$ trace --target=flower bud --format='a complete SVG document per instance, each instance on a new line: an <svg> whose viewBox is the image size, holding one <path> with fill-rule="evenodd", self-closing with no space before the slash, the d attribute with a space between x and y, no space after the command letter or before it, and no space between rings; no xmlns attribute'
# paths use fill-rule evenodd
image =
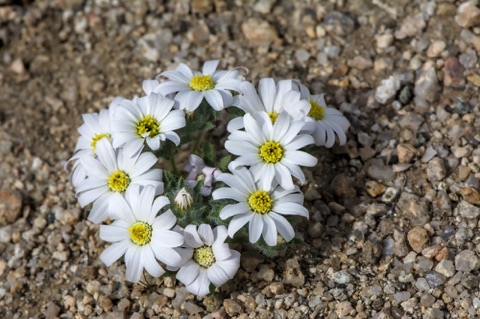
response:
<svg viewBox="0 0 480 319"><path fill-rule="evenodd" d="M182 211L188 210L192 207L194 202L193 197L190 192L187 191L185 187L184 186L176 195L174 201L176 207Z"/></svg>

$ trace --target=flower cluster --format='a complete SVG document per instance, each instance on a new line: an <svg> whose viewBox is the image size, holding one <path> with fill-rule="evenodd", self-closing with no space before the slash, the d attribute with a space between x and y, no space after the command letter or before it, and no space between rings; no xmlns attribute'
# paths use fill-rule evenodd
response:
<svg viewBox="0 0 480 319"><path fill-rule="evenodd" d="M126 280L138 282L145 270L153 277L160 277L167 270L175 273L176 277L192 293L203 296L233 278L240 265L240 253L231 249L227 241L249 237L247 241L260 247L275 247L290 242L296 236L290 218L297 216L308 218L308 211L303 205L303 194L298 185L306 182L302 167L314 167L318 159L302 149L310 145L330 147L338 140L340 144L345 143L349 121L337 110L327 106L323 95L311 95L306 86L295 80L284 80L277 82L270 78L260 79L257 88L243 78L248 71L242 67L226 70L217 70L219 60L205 62L202 72L194 71L182 63L175 70L165 71L155 80L146 80L143 84L144 96L128 99L119 97L114 99L108 108L95 113L83 115L84 124L78 129L80 135L74 154L67 164L72 162L70 175L80 206L92 205L88 218L93 223L100 223L100 239L111 243L99 257L108 266L123 257L126 265ZM218 159L208 130L214 128L221 111L231 118L227 127L228 137L224 147L230 154ZM176 166L175 153L185 154L185 150L191 151L184 169L185 175Z"/></svg>

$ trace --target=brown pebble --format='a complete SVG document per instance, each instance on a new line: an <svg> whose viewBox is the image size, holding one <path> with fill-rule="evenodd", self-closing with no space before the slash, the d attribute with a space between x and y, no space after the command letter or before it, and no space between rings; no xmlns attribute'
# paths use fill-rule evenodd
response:
<svg viewBox="0 0 480 319"><path fill-rule="evenodd" d="M408 143L397 144L397 151L398 159L400 163L409 163L414 157L416 153L416 150L414 146Z"/></svg>
<svg viewBox="0 0 480 319"><path fill-rule="evenodd" d="M16 191L0 191L0 226L4 226L12 223L16 221L20 216L22 205L22 197L20 193Z"/></svg>
<svg viewBox="0 0 480 319"><path fill-rule="evenodd" d="M480 87L480 76L476 74L472 74L472 75L467 76L467 80L473 84L478 87Z"/></svg>
<svg viewBox="0 0 480 319"><path fill-rule="evenodd" d="M376 197L384 193L386 189L386 187L382 184L379 183L375 181L368 181L366 184L366 189L368 194L373 197Z"/></svg>
<svg viewBox="0 0 480 319"><path fill-rule="evenodd" d="M424 246L428 241L428 234L427 230L422 227L417 226L413 228L408 232L407 237L408 242L412 248L415 252L420 253L424 247Z"/></svg>
<svg viewBox="0 0 480 319"><path fill-rule="evenodd" d="M447 247L443 247L437 254L435 257L436 260L439 261L446 259L448 259L449 252Z"/></svg>
<svg viewBox="0 0 480 319"><path fill-rule="evenodd" d="M447 87L462 88L465 84L465 77L464 75L465 69L461 63L460 63L456 57L450 56L445 60L444 71L444 85Z"/></svg>
<svg viewBox="0 0 480 319"><path fill-rule="evenodd" d="M461 187L460 190L460 194L464 200L473 205L480 205L480 195L478 191L476 189L472 188L465 187Z"/></svg>

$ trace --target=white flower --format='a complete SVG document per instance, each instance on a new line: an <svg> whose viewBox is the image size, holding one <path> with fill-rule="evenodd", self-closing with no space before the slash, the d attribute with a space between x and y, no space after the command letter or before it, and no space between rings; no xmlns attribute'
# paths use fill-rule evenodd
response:
<svg viewBox="0 0 480 319"><path fill-rule="evenodd" d="M316 95L311 95L308 89L303 84L298 84L303 98L310 101L311 107L308 114L306 127L310 128L306 130L311 133L315 140L315 144L319 146L324 146L328 148L332 147L335 142L335 134L338 136L340 145L345 144L347 139L346 132L350 126L349 122L341 112L334 108L328 107L325 101L324 94Z"/></svg>
<svg viewBox="0 0 480 319"><path fill-rule="evenodd" d="M151 169L158 160L152 153L147 153L139 154L133 157L126 156L121 149L115 151L108 140L104 138L96 143L97 158L86 156L80 158L82 165L87 168L87 178L78 185L77 190L78 203L83 207L93 202L92 208L88 218L95 223L99 223L107 217L107 210L109 203L112 199L112 195L116 193L125 193L131 186L136 184L145 186L152 185L156 190L156 194L163 192L162 173L160 169Z"/></svg>
<svg viewBox="0 0 480 319"><path fill-rule="evenodd" d="M256 182L251 172L247 169L243 167L233 171L233 175L226 173L219 175L218 180L223 182L230 186L215 190L212 195L215 200L228 198L237 201L237 204L230 204L225 206L220 213L220 218L225 219L233 217L228 226L228 233L231 238L236 232L246 224L249 223L249 241L253 243L257 242L261 235L268 245L273 246L277 245L277 231L288 242L294 238L294 232L293 228L284 216L287 215L296 215L308 218L308 211L303 205L303 196L297 186L292 190L286 190L279 186L272 185L272 187L264 188Z"/></svg>
<svg viewBox="0 0 480 319"><path fill-rule="evenodd" d="M240 263L240 253L229 248L228 244L224 243L227 236L227 231L225 226L218 226L212 231L211 225L203 224L197 228L195 225L189 225L184 229L184 234L186 249L185 253L186 257L184 263L176 274L176 278L184 284L188 291L199 296L204 296L210 292L209 287L212 282L217 288L233 278L239 267Z"/></svg>
<svg viewBox="0 0 480 319"><path fill-rule="evenodd" d="M305 177L299 165L311 167L317 165L317 159L313 156L305 152L297 150L314 142L312 136L307 134L299 134L304 124L302 121L293 121L291 117L285 112L281 112L273 125L269 115L265 112L258 112L253 116L247 113L243 116L244 121L245 131L235 131L230 134L225 144L225 148L231 153L240 156L231 163L233 170L239 166L250 166L254 176L263 183L262 187L266 189L270 187L274 178L284 189L293 190L294 186L292 179L292 175L304 183Z"/></svg>
<svg viewBox="0 0 480 319"><path fill-rule="evenodd" d="M181 262L181 256L174 248L183 245L183 235L171 230L176 222L176 218L170 209L157 216L160 211L170 201L164 196L157 197L154 201L155 187L151 186L144 186L143 191L139 185L132 185L125 193L125 197L118 194L115 196L115 206L113 207L115 219L111 225L100 225L100 239L114 243L104 250L99 257L108 267L125 254L126 274L126 280L133 282L138 282L144 269L154 277L159 277L165 272L156 259L170 267L179 266Z"/></svg>
<svg viewBox="0 0 480 319"><path fill-rule="evenodd" d="M115 110L123 99L124 98L118 97L111 102L109 109L103 109L98 112L100 113L91 113L82 115L84 122L78 129L80 135L75 149L75 153L73 157L66 162L65 167L71 162L74 162L70 175L70 179L75 188L87 177L85 168L81 164L80 157L85 156L96 157L96 144L101 138L106 138L111 141L111 131L110 127L111 115Z"/></svg>
<svg viewBox="0 0 480 319"><path fill-rule="evenodd" d="M185 119L184 112L180 110L172 110L176 101L162 97L160 94L152 93L150 95L132 100L124 100L114 114L114 119L111 123L113 139L113 146L116 148L123 146L125 153L130 156L137 154L142 149L144 142L153 150L157 150L161 147L161 143L168 139L177 145L180 143L180 137L173 131L185 126Z"/></svg>
<svg viewBox="0 0 480 319"><path fill-rule="evenodd" d="M259 81L258 88L258 93L250 82L243 82L240 87L240 95L234 97L233 105L241 109L247 113L253 114L262 111L267 112L273 122L275 122L279 114L285 111L296 120L305 120L306 115L309 111L310 105L307 100L301 98L301 94L296 90L292 80L285 80L279 81L277 85L272 78L264 78ZM227 128L230 132L237 129L243 128L243 122L241 118L237 117L230 121Z"/></svg>
<svg viewBox="0 0 480 319"><path fill-rule="evenodd" d="M174 98L179 102L180 108L192 113L197 109L204 98L213 109L220 111L226 107L230 106L233 100L231 91L238 91L239 87L242 82L240 78L240 71L246 68L235 68L229 71L216 71L219 60L211 60L204 63L202 72L193 71L183 63L178 66L174 71L166 71L158 75L170 79L161 83L152 90L165 96L171 93L178 92Z"/></svg>
<svg viewBox="0 0 480 319"><path fill-rule="evenodd" d="M194 202L194 200L192 194L183 187L176 195L174 199L175 206L182 211L188 210L189 209L193 206Z"/></svg>
<svg viewBox="0 0 480 319"><path fill-rule="evenodd" d="M198 180L204 180L203 184L201 188L201 194L204 196L209 196L212 190L213 184L216 180L216 177L222 172L218 169L213 167L206 166L202 158L194 154L191 154L188 159L188 164L184 167L184 171L189 173L186 179L185 178L185 183L193 189L196 185Z"/></svg>

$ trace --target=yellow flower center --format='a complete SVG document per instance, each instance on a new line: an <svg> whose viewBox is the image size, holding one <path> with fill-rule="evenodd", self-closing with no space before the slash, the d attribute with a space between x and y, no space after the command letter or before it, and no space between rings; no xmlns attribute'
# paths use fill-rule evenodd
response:
<svg viewBox="0 0 480 319"><path fill-rule="evenodd" d="M271 209L274 201L266 191L262 190L257 190L257 191L251 194L248 199L248 203L252 210L256 213L264 215L270 212Z"/></svg>
<svg viewBox="0 0 480 319"><path fill-rule="evenodd" d="M196 91L200 91L202 92L204 91L213 89L215 86L215 84L212 79L210 75L195 75L191 80L189 86L192 90Z"/></svg>
<svg viewBox="0 0 480 319"><path fill-rule="evenodd" d="M271 120L271 121L273 125L276 121L278 117L278 113L274 112L268 112L268 114Z"/></svg>
<svg viewBox="0 0 480 319"><path fill-rule="evenodd" d="M106 139L110 140L111 136L110 134L102 133L98 134L95 134L92 138L91 145L93 149L93 152L96 153L96 143L103 138L108 138Z"/></svg>
<svg viewBox="0 0 480 319"><path fill-rule="evenodd" d="M308 114L311 117L316 120L322 120L324 117L324 107L318 104L317 102L310 99L311 108Z"/></svg>
<svg viewBox="0 0 480 319"><path fill-rule="evenodd" d="M157 120L153 118L148 114L137 123L137 134L141 136L142 136L146 133L149 133L148 137L153 137L159 134L159 124Z"/></svg>
<svg viewBox="0 0 480 319"><path fill-rule="evenodd" d="M194 250L193 259L196 263L202 267L207 268L208 268L213 264L214 264L216 260L212 249L211 246L205 245Z"/></svg>
<svg viewBox="0 0 480 319"><path fill-rule="evenodd" d="M110 191L119 192L123 193L124 192L125 192L129 185L131 181L130 177L125 172L118 170L116 170L116 171L112 173L108 179L108 184Z"/></svg>
<svg viewBox="0 0 480 319"><path fill-rule="evenodd" d="M264 162L274 164L278 162L282 159L283 155L283 150L279 142L269 141L265 143L259 148L260 152L260 156L261 158Z"/></svg>
<svg viewBox="0 0 480 319"><path fill-rule="evenodd" d="M133 243L137 245L142 246L147 244L150 243L152 235L152 226L147 223L140 221L139 221L135 223L128 229L129 234L130 232L130 237Z"/></svg>

